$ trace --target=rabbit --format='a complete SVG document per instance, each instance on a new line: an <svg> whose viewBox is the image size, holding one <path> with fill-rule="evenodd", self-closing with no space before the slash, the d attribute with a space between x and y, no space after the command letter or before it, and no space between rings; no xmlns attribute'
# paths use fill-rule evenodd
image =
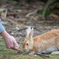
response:
<svg viewBox="0 0 59 59"><path fill-rule="evenodd" d="M43 53L48 53L55 54L59 54L58 49L59 51L59 30L57 29L52 30L48 32L37 36L33 38L33 28L29 27L28 27L27 31L26 29L27 34L25 39L22 44L23 50L25 52L29 52L31 50L33 51L28 54L32 55L38 53L42 54Z"/></svg>

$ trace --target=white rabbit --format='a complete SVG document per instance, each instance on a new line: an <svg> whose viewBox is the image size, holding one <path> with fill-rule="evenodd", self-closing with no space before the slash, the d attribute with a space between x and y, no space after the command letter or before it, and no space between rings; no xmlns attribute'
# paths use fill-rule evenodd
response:
<svg viewBox="0 0 59 59"><path fill-rule="evenodd" d="M33 27L32 30L30 26L26 31L27 33L26 38L23 43L23 51L25 52L29 52L27 51L32 50L32 52L28 54L30 54L31 55L37 53L37 52L42 53L46 53L59 54L59 52L57 52L59 49L59 30L57 29L50 31L41 35L39 35L33 38ZM55 53L55 51L56 51L56 52Z"/></svg>

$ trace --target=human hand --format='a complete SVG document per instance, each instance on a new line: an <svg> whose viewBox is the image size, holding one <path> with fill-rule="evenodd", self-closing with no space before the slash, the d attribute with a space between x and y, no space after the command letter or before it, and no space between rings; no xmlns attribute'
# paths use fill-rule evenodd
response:
<svg viewBox="0 0 59 59"><path fill-rule="evenodd" d="M19 46L16 41L14 37L10 35L5 31L4 30L1 34L5 41L6 46L7 48L15 50L20 51Z"/></svg>
<svg viewBox="0 0 59 59"><path fill-rule="evenodd" d="M7 48L20 51L19 46L16 41L14 37L12 36L8 36L10 37L5 38L5 43Z"/></svg>

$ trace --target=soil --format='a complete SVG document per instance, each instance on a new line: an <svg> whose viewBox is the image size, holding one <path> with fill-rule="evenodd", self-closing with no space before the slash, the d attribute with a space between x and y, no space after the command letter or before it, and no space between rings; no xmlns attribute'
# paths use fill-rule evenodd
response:
<svg viewBox="0 0 59 59"><path fill-rule="evenodd" d="M47 15L45 16L46 20L44 21L40 20L42 19L42 14L38 14L38 11L42 10L44 8L45 4L45 3L41 1L36 1L38 2L31 3L29 4L24 2L20 3L14 2L10 2L3 4L2 4L1 8L3 8L3 7L7 9L7 17L6 18L2 17L2 23L5 27L8 32L9 33L15 37L17 41L18 42L23 43L21 42L25 39L26 35L26 29L25 28L29 26L33 27L34 29L34 36L32 37L38 36L36 35L40 35L47 32L48 31L55 29L59 29L59 18L55 18L50 15ZM53 13L59 16L59 10L57 9L54 10L50 12Z"/></svg>

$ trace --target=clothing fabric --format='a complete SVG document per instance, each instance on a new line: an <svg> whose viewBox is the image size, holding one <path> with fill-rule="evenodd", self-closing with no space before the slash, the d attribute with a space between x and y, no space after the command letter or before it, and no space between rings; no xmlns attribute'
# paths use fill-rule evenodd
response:
<svg viewBox="0 0 59 59"><path fill-rule="evenodd" d="M0 33L4 31L5 29L3 25L1 23L1 18L0 21Z"/></svg>

